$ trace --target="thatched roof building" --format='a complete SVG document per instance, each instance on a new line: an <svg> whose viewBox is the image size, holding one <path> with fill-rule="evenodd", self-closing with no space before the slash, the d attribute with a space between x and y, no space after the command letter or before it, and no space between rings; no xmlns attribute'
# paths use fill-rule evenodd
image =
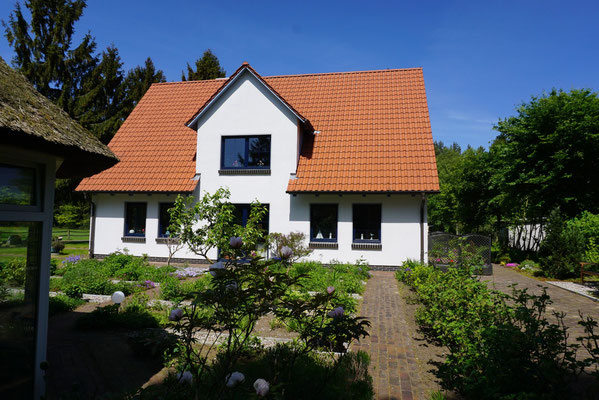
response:
<svg viewBox="0 0 599 400"><path fill-rule="evenodd" d="M56 174L57 178L90 176L116 164L119 160L108 147L103 144L94 136L66 114L63 110L39 93L35 89L22 74L9 67L4 60L0 57L0 145L10 145L56 155L64 160Z"/></svg>

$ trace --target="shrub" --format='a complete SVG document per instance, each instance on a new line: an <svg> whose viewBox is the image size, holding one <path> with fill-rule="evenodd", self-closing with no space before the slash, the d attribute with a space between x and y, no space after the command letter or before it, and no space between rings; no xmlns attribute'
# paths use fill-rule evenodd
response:
<svg viewBox="0 0 599 400"><path fill-rule="evenodd" d="M554 209L549 217L546 229L546 238L541 242L539 253L541 268L546 276L561 279L573 276L576 269L583 256L584 250L584 240L580 231L576 226L567 226L563 216L558 209Z"/></svg>
<svg viewBox="0 0 599 400"><path fill-rule="evenodd" d="M576 370L575 347L566 343L567 334L563 322L563 315L556 314L556 323L550 323L544 314L551 301L544 291L541 295L531 295L525 290L512 289L512 295L507 295L489 290L485 284L475 279L468 269L451 269L444 273L427 266L416 266L411 272L398 272L398 277L413 288L422 307L417 310L417 322L428 339L446 347L449 352L444 362L436 363L436 374L440 379L443 388L457 391L467 398L516 398L542 398L566 394L568 380Z"/></svg>
<svg viewBox="0 0 599 400"><path fill-rule="evenodd" d="M49 316L53 316L58 314L67 312L71 311L75 309L81 305L86 303L84 300L73 298L69 296L62 295L58 295L49 298Z"/></svg>
<svg viewBox="0 0 599 400"><path fill-rule="evenodd" d="M52 240L52 244L51 244L53 251L53 252L60 253L64 250L65 246L63 242L59 239L56 237L55 236Z"/></svg>
<svg viewBox="0 0 599 400"><path fill-rule="evenodd" d="M268 245L275 255L279 254L282 247L286 246L293 251L293 255L289 261L294 262L312 253L312 250L304 245L306 236L303 232L292 232L288 234L278 233L274 232L269 234L267 238Z"/></svg>
<svg viewBox="0 0 599 400"><path fill-rule="evenodd" d="M66 296L73 299L80 299L83 297L84 291L81 287L75 284L71 284L73 285L66 286L63 290Z"/></svg>
<svg viewBox="0 0 599 400"><path fill-rule="evenodd" d="M11 284L16 286L20 286L24 285L26 278L26 265L27 263L25 258L16 258L6 261L0 262L0 276L6 283Z"/></svg>
<svg viewBox="0 0 599 400"><path fill-rule="evenodd" d="M242 399L257 398L253 384L258 378L267 380L271 386L268 398L282 398L302 400L311 400L315 398L327 400L339 399L364 400L375 398L372 380L368 372L369 358L365 352L349 353L341 356L337 363L321 355L303 353L301 349L289 344L278 344L273 347L259 351L251 357L245 357L235 369L245 375L245 381L232 388L216 389L224 385L220 377L229 373L225 359L218 358L214 366L217 373L213 375L205 375L198 385L204 399ZM190 385L182 385L174 374L165 380L163 385L150 386L126 398L129 399L155 399L159 398L180 399L194 398L194 388ZM292 365L289 360L296 360Z"/></svg>

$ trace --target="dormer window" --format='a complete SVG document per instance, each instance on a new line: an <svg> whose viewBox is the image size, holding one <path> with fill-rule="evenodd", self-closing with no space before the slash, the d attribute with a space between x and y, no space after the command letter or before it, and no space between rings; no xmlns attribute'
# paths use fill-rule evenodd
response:
<svg viewBox="0 0 599 400"><path fill-rule="evenodd" d="M259 136L228 136L222 137L221 156L221 169L270 169L271 135L261 135Z"/></svg>

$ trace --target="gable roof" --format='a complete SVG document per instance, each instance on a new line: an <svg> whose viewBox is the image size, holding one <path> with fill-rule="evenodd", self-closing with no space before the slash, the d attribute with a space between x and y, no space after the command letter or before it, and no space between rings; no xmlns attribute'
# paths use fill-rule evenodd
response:
<svg viewBox="0 0 599 400"><path fill-rule="evenodd" d="M232 77L246 69L256 75L289 107L311 124L316 133L306 133L295 178L289 181L287 191L291 193L352 192L434 192L439 190L435 157L423 77L422 68L261 77L248 65L242 65ZM196 132L186 127L186 122L191 124L231 82L231 78L203 81L153 84L108 146L122 159L116 166L93 177L83 180L77 190L92 191L190 192L194 189Z"/></svg>
<svg viewBox="0 0 599 400"><path fill-rule="evenodd" d="M117 157L90 132L85 129L70 117L61 109L37 91L21 73L11 68L0 57L0 143L25 148L46 152L61 157L63 161L56 173L57 178L90 176L117 163Z"/></svg>
<svg viewBox="0 0 599 400"><path fill-rule="evenodd" d="M247 71L251 74L286 107L290 111L305 125L309 125L309 121L301 115L262 78L247 62L243 62L242 64L227 80L200 108L196 113L185 125L193 129L197 129L197 123L201 117L218 99L239 77L243 75L243 72Z"/></svg>

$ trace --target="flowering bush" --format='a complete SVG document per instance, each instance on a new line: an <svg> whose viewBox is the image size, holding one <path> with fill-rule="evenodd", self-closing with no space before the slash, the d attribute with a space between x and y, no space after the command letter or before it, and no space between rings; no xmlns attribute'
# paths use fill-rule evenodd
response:
<svg viewBox="0 0 599 400"><path fill-rule="evenodd" d="M242 245L233 240L226 242L233 245L220 249L224 259L210 267L211 278L204 289L193 293L193 299L190 306L182 309L182 316L172 314L171 320L176 321L173 327L180 337L178 367L179 371L191 371L194 376L193 383L196 393L203 393L200 389L207 379L215 378L220 387L213 389L216 397L222 396L243 354L247 353L253 341L252 333L259 319L268 314L273 314L285 323L294 323L299 333L298 346L306 353L319 349L346 353L348 345L354 340L367 335L366 328L369 324L366 320L346 314L337 302L338 296L335 290L325 290L307 298L294 297L292 289L301 286L300 280L306 276L288 274L289 251L282 252L283 261L265 260L257 256L247 260ZM254 393L261 397L276 390L283 377L266 381L258 378ZM216 345L218 340L222 342L218 348L218 368L210 362L209 355ZM198 330L202 330L204 335L211 336L215 339L198 344L193 334ZM244 385L252 384L248 379ZM292 358L288 363L296 362ZM240 381L236 386L243 386Z"/></svg>

